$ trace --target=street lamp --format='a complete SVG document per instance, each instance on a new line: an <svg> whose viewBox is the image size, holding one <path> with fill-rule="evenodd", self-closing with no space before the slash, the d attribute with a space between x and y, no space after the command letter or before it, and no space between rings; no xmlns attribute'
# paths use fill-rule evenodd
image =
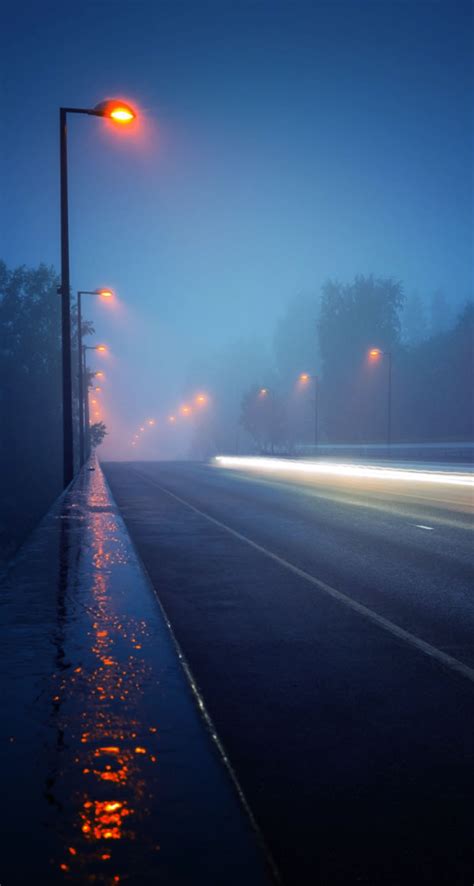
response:
<svg viewBox="0 0 474 886"><path fill-rule="evenodd" d="M314 381L314 446L317 447L318 443L318 392L317 375L314 373L301 373L299 376L299 381L304 385L308 384L310 381Z"/></svg>
<svg viewBox="0 0 474 886"><path fill-rule="evenodd" d="M274 436L275 414L275 405L273 393L271 388L265 387L261 387L258 392L258 397L264 400L268 398L269 406L270 428L270 442L271 454L274 455Z"/></svg>
<svg viewBox="0 0 474 886"><path fill-rule="evenodd" d="M114 295L110 289L97 289L92 291L84 290L77 291L77 313L78 335L78 350L79 372L79 439L80 461L80 467L84 464L85 458L84 435L84 397L83 382L82 353L82 295L97 295L106 299L110 298Z"/></svg>
<svg viewBox="0 0 474 886"><path fill-rule="evenodd" d="M388 361L387 395L387 445L391 446L391 425L392 403L392 355L390 351L384 351L378 348L371 348L368 353L369 359L373 362L377 362L384 357L386 357Z"/></svg>
<svg viewBox="0 0 474 886"><path fill-rule="evenodd" d="M111 99L102 102L92 109L64 107L59 108L60 162L60 209L61 231L61 284L59 290L61 297L62 375L63 447L63 477L64 487L68 486L74 475L72 388L70 307L69 229L68 210L68 174L67 151L67 114L78 114L108 118L121 125L129 123L136 117L135 111L127 104L119 100Z"/></svg>

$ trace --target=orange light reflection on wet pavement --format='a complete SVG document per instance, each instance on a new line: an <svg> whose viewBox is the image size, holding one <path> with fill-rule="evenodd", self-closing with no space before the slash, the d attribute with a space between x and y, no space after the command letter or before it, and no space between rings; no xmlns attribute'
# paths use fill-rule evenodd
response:
<svg viewBox="0 0 474 886"><path fill-rule="evenodd" d="M117 534L114 514L107 508L108 498L102 476L98 473L92 482L94 489L91 502L90 525L94 568L88 610L90 614L88 659L70 670L69 676L62 677L58 695L66 703L70 698L77 707L74 717L81 725L78 745L74 750L75 782L79 786L72 799L69 832L63 858L57 860L59 869L76 882L117 883L127 871L127 851L116 854L115 846L124 843L130 847L135 842L138 828L144 833L147 813L147 770L157 762L157 727L137 722L137 712L144 685L149 678L149 670L142 647L146 647L148 632L147 623L118 613L110 589L108 575L111 566L121 555L119 547L109 543ZM136 739L153 736L155 746L150 751Z"/></svg>

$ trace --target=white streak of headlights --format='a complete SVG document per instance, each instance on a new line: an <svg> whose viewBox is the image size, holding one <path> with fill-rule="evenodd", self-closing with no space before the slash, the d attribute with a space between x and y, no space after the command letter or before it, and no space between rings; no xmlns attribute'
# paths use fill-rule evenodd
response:
<svg viewBox="0 0 474 886"><path fill-rule="evenodd" d="M214 460L220 467L239 469L252 469L271 472L279 472L305 474L316 476L341 477L437 484L443 485L469 487L474 488L474 477L468 474L449 472L391 468L376 466L349 464L310 462L272 458L225 456L216 456Z"/></svg>

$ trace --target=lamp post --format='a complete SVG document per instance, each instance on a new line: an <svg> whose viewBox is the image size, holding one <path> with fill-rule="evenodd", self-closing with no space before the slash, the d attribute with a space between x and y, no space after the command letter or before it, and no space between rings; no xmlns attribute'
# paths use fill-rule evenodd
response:
<svg viewBox="0 0 474 886"><path fill-rule="evenodd" d="M61 239L61 283L60 287L61 303L62 370L63 451L63 477L64 487L68 486L74 475L73 421L72 394L70 300L69 237L68 208L68 174L67 151L67 115L72 113L108 118L120 124L130 123L137 115L130 106L118 100L108 100L99 104L93 109L64 107L60 108L59 128L60 144L60 217Z"/></svg>
<svg viewBox="0 0 474 886"><path fill-rule="evenodd" d="M87 379L86 354L86 350L93 350L102 351L106 350L104 345L96 346L92 346L82 345L81 349L82 359L82 364L80 374L85 382L85 397L83 393L85 425L85 441L83 436L84 456L84 462L90 455L90 440L89 405L89 385ZM81 385L83 392L84 390L83 385Z"/></svg>
<svg viewBox="0 0 474 886"><path fill-rule="evenodd" d="M263 400L268 398L269 402L270 432L270 442L271 454L274 455L274 435L275 413L275 407L273 393L271 388L266 387L262 387L259 389L258 396Z"/></svg>
<svg viewBox="0 0 474 886"><path fill-rule="evenodd" d="M318 445L318 390L317 375L314 373L301 373L299 377L299 381L303 384L307 384L310 380L314 382L314 446L317 447Z"/></svg>
<svg viewBox="0 0 474 886"><path fill-rule="evenodd" d="M78 390L79 410L79 437L80 459L80 467L84 464L85 458L84 435L84 372L82 363L83 359L82 344L82 316L81 299L82 295L98 295L109 299L113 294L111 290L105 289L97 289L92 291L80 290L77 293L78 350L79 374L78 378L79 384Z"/></svg>
<svg viewBox="0 0 474 886"><path fill-rule="evenodd" d="M369 350L369 359L375 362L384 357L386 357L388 361L387 393L387 446L391 447L391 438L392 432L391 428L392 414L392 355L391 351L384 351L378 348L373 348Z"/></svg>

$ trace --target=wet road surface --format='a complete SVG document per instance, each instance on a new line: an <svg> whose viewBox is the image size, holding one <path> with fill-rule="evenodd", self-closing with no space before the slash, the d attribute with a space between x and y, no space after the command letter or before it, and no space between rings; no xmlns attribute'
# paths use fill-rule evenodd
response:
<svg viewBox="0 0 474 886"><path fill-rule="evenodd" d="M175 631L241 785L287 884L359 884L397 886L415 883L463 886L474 881L474 754L474 676L471 509L472 495L464 490L444 490L329 479L310 483L192 464L153 463L109 464L104 468L117 503Z"/></svg>

